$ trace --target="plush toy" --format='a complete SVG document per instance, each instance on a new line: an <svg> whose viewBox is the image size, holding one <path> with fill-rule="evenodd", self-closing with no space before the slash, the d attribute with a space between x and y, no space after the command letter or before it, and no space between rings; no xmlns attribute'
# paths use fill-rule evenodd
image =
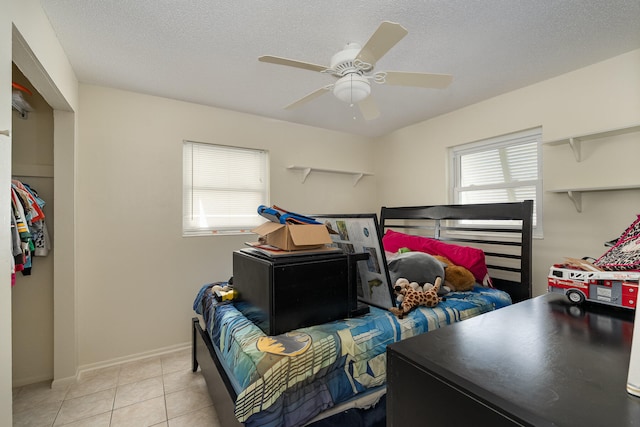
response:
<svg viewBox="0 0 640 427"><path fill-rule="evenodd" d="M450 288L451 291L468 291L472 289L475 283L475 279L472 273L464 267L453 264L448 258L439 255L434 257L446 265L444 268L444 278L446 286Z"/></svg>
<svg viewBox="0 0 640 427"><path fill-rule="evenodd" d="M227 285L222 286L217 284L215 285L213 285L210 289L211 292L215 294L216 291L220 292L221 291L227 291L229 290L229 286Z"/></svg>
<svg viewBox="0 0 640 427"><path fill-rule="evenodd" d="M434 283L437 276L444 277L444 264L429 254L415 251L417 252L401 252L397 254L389 261L388 265L391 283L395 283L400 278L406 278L409 282L426 283Z"/></svg>
<svg viewBox="0 0 640 427"><path fill-rule="evenodd" d="M394 290L397 290L396 295L396 301L401 304L404 299L404 293L398 293L403 289L407 287L419 292L423 292L423 287L416 282L409 282L409 280L405 278L399 278L395 283Z"/></svg>
<svg viewBox="0 0 640 427"><path fill-rule="evenodd" d="M402 247L397 255L396 253L388 264L391 283L395 283L402 278L408 279L409 283L416 283L416 287L418 283L434 283L437 277L445 277L445 263L437 259L432 255L422 252L401 252ZM443 283L438 292L441 297L445 295L451 290Z"/></svg>
<svg viewBox="0 0 640 427"><path fill-rule="evenodd" d="M237 296L237 292L228 285L223 286L219 285L213 285L210 290L214 297L218 302L226 301L230 301L234 300Z"/></svg>
<svg viewBox="0 0 640 427"><path fill-rule="evenodd" d="M425 291L412 288L408 280L401 278L396 283L395 292L399 297L402 296L402 300L400 308L392 307L389 310L399 318L402 319L404 315L419 305L423 305L429 307L435 307L443 298L439 296L437 292L441 285L442 281L441 277L437 277L434 284L429 289Z"/></svg>

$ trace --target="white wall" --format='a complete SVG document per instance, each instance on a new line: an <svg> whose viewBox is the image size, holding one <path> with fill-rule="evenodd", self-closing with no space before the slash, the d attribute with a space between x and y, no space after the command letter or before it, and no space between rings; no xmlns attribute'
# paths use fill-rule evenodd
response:
<svg viewBox="0 0 640 427"><path fill-rule="evenodd" d="M447 148L453 146L542 125L544 141L633 125L640 122L640 49L594 65L518 90L491 99L398 131L377 140L377 157L378 197L381 205L439 204L448 202ZM583 196L583 213L578 213L566 195L544 192L543 204L544 239L534 241L534 295L546 292L546 275L551 264L563 261L564 257L600 256L604 251L603 242L618 236L640 213L640 190L587 193ZM576 181L571 175L591 176L588 185L612 183L612 175L617 182L640 184L637 169L629 159L637 159L640 155L637 132L634 140L625 139L600 146L595 142L583 144L587 159L577 167L567 144L561 147L544 147L543 179L545 188L556 188ZM563 169L556 156L572 161L571 169Z"/></svg>
<svg viewBox="0 0 640 427"><path fill-rule="evenodd" d="M216 236L183 238L181 234L182 194L182 140L189 140L265 149L270 153L271 181L271 201L279 206L304 213L377 211L376 192L376 177L365 177L354 187L350 175L312 174L303 185L300 173L287 170L287 166L294 164L321 168L367 170L373 165L372 142L366 138L151 96L81 84L80 97L78 168L78 325L79 365L84 368L106 361L189 342L193 299L202 284L228 279L232 274L231 251L240 248L251 236Z"/></svg>

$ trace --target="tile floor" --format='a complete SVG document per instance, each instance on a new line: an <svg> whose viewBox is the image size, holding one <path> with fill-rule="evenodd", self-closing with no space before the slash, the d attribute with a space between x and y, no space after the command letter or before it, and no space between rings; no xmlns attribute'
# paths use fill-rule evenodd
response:
<svg viewBox="0 0 640 427"><path fill-rule="evenodd" d="M207 391L204 379L200 372L191 373L191 349L185 349L158 357L149 358L83 373L76 383L64 389L52 389L49 381L20 387L13 389L13 426L46 427L58 426L81 427L116 427L125 426L140 427L155 426L159 427L198 426L215 427L221 426Z"/></svg>

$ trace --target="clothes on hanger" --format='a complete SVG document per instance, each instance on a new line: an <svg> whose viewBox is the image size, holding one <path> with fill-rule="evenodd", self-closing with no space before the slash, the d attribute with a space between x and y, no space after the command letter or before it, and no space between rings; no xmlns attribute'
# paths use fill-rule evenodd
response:
<svg viewBox="0 0 640 427"><path fill-rule="evenodd" d="M51 247L50 239L47 231L43 209L46 203L43 199L39 197L38 193L28 185L14 179L11 185L11 206L12 210L11 221L12 245L13 260L12 265L12 287L15 283L15 273L21 271L23 275L31 275L32 256L46 256Z"/></svg>

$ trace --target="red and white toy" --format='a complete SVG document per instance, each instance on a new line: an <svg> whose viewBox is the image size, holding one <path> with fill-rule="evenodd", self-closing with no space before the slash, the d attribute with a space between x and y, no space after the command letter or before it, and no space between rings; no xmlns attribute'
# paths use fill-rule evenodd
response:
<svg viewBox="0 0 640 427"><path fill-rule="evenodd" d="M578 304L588 301L632 309L636 308L640 277L640 272L636 271L588 271L554 267L551 267L548 278L548 292L564 293L571 303Z"/></svg>

